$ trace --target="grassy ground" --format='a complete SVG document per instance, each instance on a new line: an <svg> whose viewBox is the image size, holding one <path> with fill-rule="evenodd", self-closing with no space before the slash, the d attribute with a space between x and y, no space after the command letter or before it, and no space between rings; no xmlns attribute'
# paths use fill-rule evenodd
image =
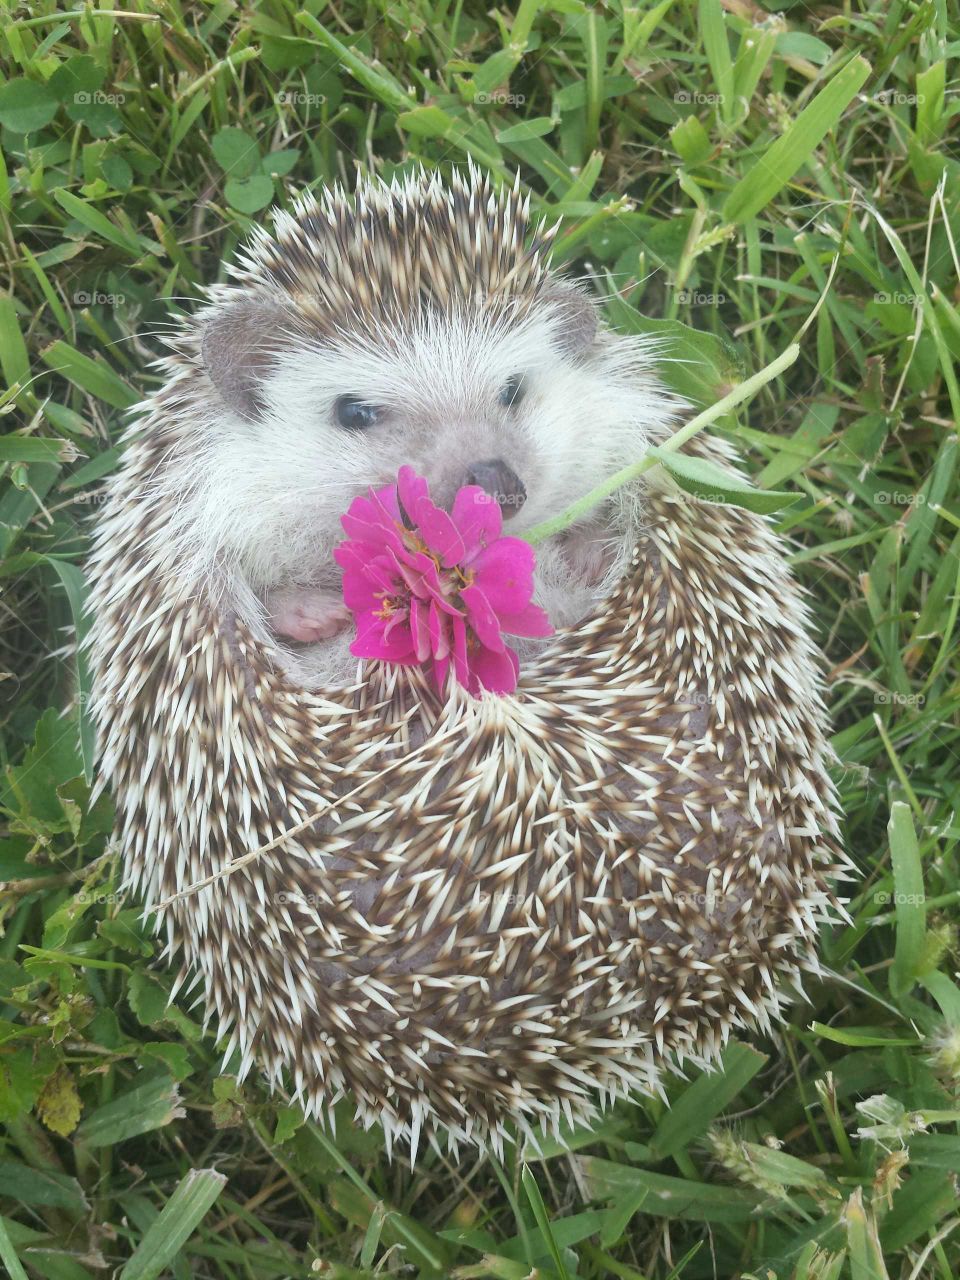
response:
<svg viewBox="0 0 960 1280"><path fill-rule="evenodd" d="M0 358L7 383L0 451L0 806L0 1123L0 1255L12 1277L236 1277L403 1274L477 1276L895 1278L950 1280L959 1273L960 1027L957 936L960 738L957 631L960 507L957 488L960 168L952 148L960 39L947 0L849 0L833 6L778 0L779 17L746 0L595 5L524 0L513 13L469 0L311 3L134 3L103 12L17 5L3 27ZM811 988L778 1042L732 1047L722 1075L671 1084L671 1106L637 1100L544 1160L446 1162L427 1152L415 1170L383 1160L378 1135L353 1132L346 1109L334 1142L250 1083L239 1090L184 1000L165 1010L167 983L132 903L120 899L107 800L91 806L78 733L83 702L69 658L57 656L81 600L85 534L126 408L156 383L147 365L172 299L188 303L273 200L366 166L388 174L414 160L443 168L471 157L503 177L519 169L543 214L562 219L558 255L575 273L592 273L618 324L667 331L675 358L667 376L704 405L782 352L821 299L797 363L720 430L738 437L756 482L800 497L776 516L812 600L826 658L847 847L861 874L850 903L852 922L822 939L828 980Z"/></svg>

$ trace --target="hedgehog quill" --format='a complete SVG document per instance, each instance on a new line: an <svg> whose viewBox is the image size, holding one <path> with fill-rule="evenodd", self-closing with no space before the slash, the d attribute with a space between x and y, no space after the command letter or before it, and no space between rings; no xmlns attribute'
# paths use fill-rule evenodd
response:
<svg viewBox="0 0 960 1280"><path fill-rule="evenodd" d="M520 636L517 688L505 697L448 681L443 697L422 669L355 659L335 548L349 504L411 466L443 509L465 484L487 492L519 539L670 435L685 410L658 382L653 348L603 327L588 296L549 268L549 236L530 223L528 202L473 171L444 183L426 174L303 199L253 239L231 274L173 339L161 390L143 405L99 518L92 563L90 648L102 778L115 792L127 888L139 893L182 965L178 982L199 981L226 1054L244 1077L255 1065L320 1119L349 1096L363 1125L382 1124L386 1142L502 1145L505 1136L555 1134L616 1098L659 1088L662 1074L686 1061L713 1063L733 1031L774 1027L803 971L816 971L816 930L837 905L831 884L842 871L824 714L807 612L769 525L752 512L690 500L657 468L539 543L531 597L558 631ZM699 437L690 450L736 472L728 446Z"/></svg>

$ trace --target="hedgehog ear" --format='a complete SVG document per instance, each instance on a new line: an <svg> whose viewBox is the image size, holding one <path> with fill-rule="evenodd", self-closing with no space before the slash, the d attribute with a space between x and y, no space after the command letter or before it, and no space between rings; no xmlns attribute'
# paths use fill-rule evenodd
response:
<svg viewBox="0 0 960 1280"><path fill-rule="evenodd" d="M548 303L558 318L557 332L555 341L564 355L575 357L584 354L594 341L598 330L598 319L596 305L584 290L570 281L556 277L548 283L541 295L542 300Z"/></svg>
<svg viewBox="0 0 960 1280"><path fill-rule="evenodd" d="M246 419L255 421L263 412L262 385L274 359L283 346L283 335L293 327L294 313L291 304L267 299L250 299L230 304L212 315L202 328L201 353L204 368L226 405Z"/></svg>

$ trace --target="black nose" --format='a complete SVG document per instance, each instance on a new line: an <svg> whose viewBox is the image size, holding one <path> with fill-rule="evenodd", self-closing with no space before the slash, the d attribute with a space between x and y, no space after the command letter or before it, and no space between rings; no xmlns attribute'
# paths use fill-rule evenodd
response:
<svg viewBox="0 0 960 1280"><path fill-rule="evenodd" d="M479 485L500 505L505 520L515 515L526 499L526 489L519 477L503 459L495 458L473 462L466 470L464 483L470 485Z"/></svg>

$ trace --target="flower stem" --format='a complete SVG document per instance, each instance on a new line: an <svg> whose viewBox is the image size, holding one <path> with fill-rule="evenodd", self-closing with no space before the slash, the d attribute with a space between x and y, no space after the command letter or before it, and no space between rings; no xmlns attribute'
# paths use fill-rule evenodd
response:
<svg viewBox="0 0 960 1280"><path fill-rule="evenodd" d="M696 416L658 447L658 454L676 452L691 438L727 412L749 399L762 387L794 363L799 353L799 345L795 343L786 349L780 356L757 373L736 386L723 398ZM544 521L523 533L524 541L534 544L562 531L588 514L591 509L619 488L631 482L659 464L661 458L648 453L638 461L619 470L559 514Z"/></svg>

